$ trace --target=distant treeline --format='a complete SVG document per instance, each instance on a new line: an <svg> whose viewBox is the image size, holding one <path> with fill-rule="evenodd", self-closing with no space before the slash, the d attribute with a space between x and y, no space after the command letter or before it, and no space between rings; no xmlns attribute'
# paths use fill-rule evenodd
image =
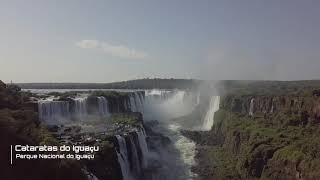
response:
<svg viewBox="0 0 320 180"><path fill-rule="evenodd" d="M224 94L231 93L241 95L291 95L304 96L308 96L312 94L314 90L320 90L320 80L311 80L289 81L258 81L250 80L252 81L240 80L225 80L219 82L219 87L222 87L221 92L226 93Z"/></svg>
<svg viewBox="0 0 320 180"><path fill-rule="evenodd" d="M108 83L18 83L17 85L24 89L155 89L153 88L160 89L191 89L197 87L201 81L200 80L186 79L161 79L155 78L157 79L143 79L124 81L120 82Z"/></svg>

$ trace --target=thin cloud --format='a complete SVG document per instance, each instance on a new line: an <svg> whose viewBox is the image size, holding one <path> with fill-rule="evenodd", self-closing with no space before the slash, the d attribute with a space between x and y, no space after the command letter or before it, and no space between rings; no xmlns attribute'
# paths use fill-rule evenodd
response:
<svg viewBox="0 0 320 180"><path fill-rule="evenodd" d="M143 59L147 57L147 53L140 51L121 45L113 45L109 43L96 40L82 40L76 43L76 45L77 47L85 49L96 49L100 50L100 51L115 57L117 57L129 59Z"/></svg>
<svg viewBox="0 0 320 180"><path fill-rule="evenodd" d="M76 43L76 47L77 46L84 49L89 49L98 48L100 43L98 42L100 41L94 40L83 40L81 41Z"/></svg>

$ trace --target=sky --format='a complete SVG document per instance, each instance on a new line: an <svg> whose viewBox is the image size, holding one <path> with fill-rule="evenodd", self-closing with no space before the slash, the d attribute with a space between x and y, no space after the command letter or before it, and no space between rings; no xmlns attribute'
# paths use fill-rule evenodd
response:
<svg viewBox="0 0 320 180"><path fill-rule="evenodd" d="M289 80L320 79L320 1L316 0L66 0L0 0L0 79L7 82L111 82L142 78L190 78L214 80L232 79L267 80Z"/></svg>

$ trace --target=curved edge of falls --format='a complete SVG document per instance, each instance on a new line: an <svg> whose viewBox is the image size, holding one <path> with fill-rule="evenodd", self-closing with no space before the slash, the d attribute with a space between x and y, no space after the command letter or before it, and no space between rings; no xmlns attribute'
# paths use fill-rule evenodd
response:
<svg viewBox="0 0 320 180"><path fill-rule="evenodd" d="M183 127L183 123L171 122L168 118L174 118L186 115L191 112L194 107L200 105L200 93L191 98L183 91L171 91L149 90L142 93L134 92L130 94L127 99L120 103L111 102L107 98L100 96L96 97L96 108L93 110L97 115L105 117L110 116L113 112L118 112L122 110L130 112L141 112L146 120L163 120L168 132L161 132L171 140L175 149L177 150L184 167L188 171L186 175L187 179L193 179L198 175L191 173L191 167L195 165L194 157L196 152L195 143L181 134L180 131ZM118 161L122 174L124 180L131 180L142 179L143 170L148 168L150 156L154 152L150 152L146 139L146 133L142 127L139 131L128 134L114 136L117 142L117 155ZM69 101L42 100L38 102L39 119L49 123L64 119L69 119L75 116L79 118L85 118L88 114L92 113L92 107L88 106L89 101L87 97L75 98ZM207 110L200 123L200 130L205 131L210 131L214 123L214 113L219 110L220 96L211 96ZM161 179L162 176L151 179ZM160 158L169 158L163 156ZM172 170L169 167L168 171Z"/></svg>

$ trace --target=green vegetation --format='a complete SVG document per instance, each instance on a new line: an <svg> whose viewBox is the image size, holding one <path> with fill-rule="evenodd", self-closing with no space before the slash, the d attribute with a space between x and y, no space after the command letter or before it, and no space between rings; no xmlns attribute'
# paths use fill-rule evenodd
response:
<svg viewBox="0 0 320 180"><path fill-rule="evenodd" d="M316 89L320 89L320 80L315 80L293 81L243 81L233 80L229 80L227 81L220 81L219 86L223 88L221 92L223 92L227 94L246 95L260 95L264 96L271 95L286 95L291 94L289 95L304 96L308 96L312 95L312 91Z"/></svg>
<svg viewBox="0 0 320 180"><path fill-rule="evenodd" d="M319 151L320 147L320 81L292 81L288 82L282 81L221 81L220 86L225 94L221 97L220 108L215 114L215 121L211 131L204 135L198 136L197 142L202 143L202 148L200 152L199 165L208 160L211 162L204 166L211 172L202 176L208 179L212 178L217 179L297 179L297 177L304 179L320 179L320 155ZM253 115L249 117L249 111L253 99Z"/></svg>
<svg viewBox="0 0 320 180"><path fill-rule="evenodd" d="M122 124L125 125L136 126L140 125L141 119L141 117L139 117L139 113L125 113L127 114L121 113L117 113L119 114L113 114L111 117L111 121L114 123Z"/></svg>

